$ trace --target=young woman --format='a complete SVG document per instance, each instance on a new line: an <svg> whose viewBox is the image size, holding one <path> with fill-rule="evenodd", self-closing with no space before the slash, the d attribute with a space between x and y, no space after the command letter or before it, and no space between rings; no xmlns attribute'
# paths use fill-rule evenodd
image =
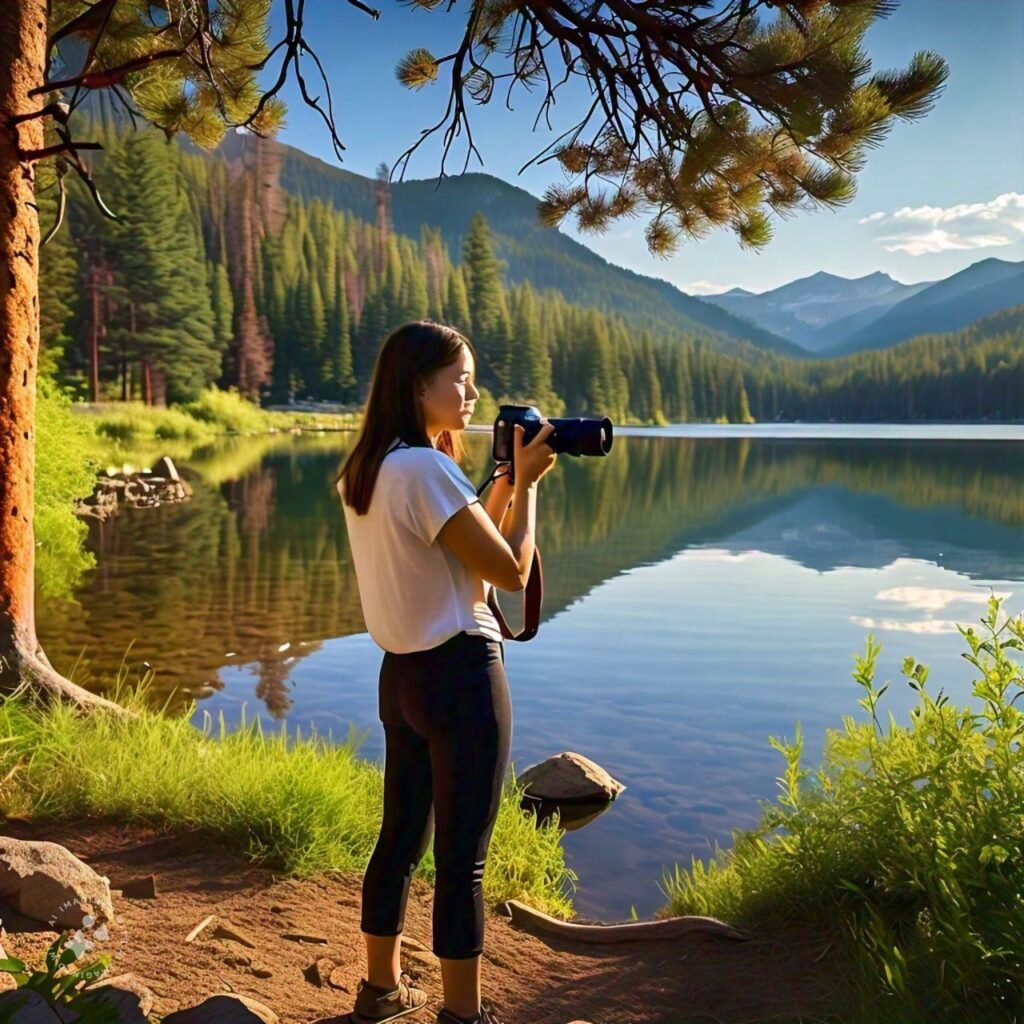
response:
<svg viewBox="0 0 1024 1024"><path fill-rule="evenodd" d="M486 600L488 584L508 592L524 590L533 560L538 482L558 460L545 440L555 428L548 422L527 446L517 425L514 436L514 486L503 473L494 483L484 508L457 461L463 454L461 433L470 421L477 396L475 354L469 340L450 327L419 320L399 327L387 337L378 355L360 434L338 478L364 618L372 639L384 650L379 679L379 715L385 731L384 803L381 830L363 881L361 923L367 946L368 975L360 981L350 1021L360 1024L389 1020L424 1007L427 993L410 985L400 970L400 941L410 880L434 833L436 880L432 919L434 952L440 961L444 997L437 1024L498 1024L480 1002L480 961L484 932L482 877L509 759L512 723L501 630Z"/></svg>

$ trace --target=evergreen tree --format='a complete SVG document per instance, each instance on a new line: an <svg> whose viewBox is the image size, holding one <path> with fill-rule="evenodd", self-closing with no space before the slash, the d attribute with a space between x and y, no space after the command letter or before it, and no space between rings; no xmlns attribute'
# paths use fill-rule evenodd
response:
<svg viewBox="0 0 1024 1024"><path fill-rule="evenodd" d="M454 267L449 274L447 291L444 309L444 321L466 335L471 333L471 323L464 275L461 267Z"/></svg>
<svg viewBox="0 0 1024 1024"><path fill-rule="evenodd" d="M511 327L501 281L500 266L493 252L488 225L482 214L478 211L473 215L463 246L462 267L465 278L472 338L482 364L478 373L483 384L496 393L503 393L508 390L509 354Z"/></svg>

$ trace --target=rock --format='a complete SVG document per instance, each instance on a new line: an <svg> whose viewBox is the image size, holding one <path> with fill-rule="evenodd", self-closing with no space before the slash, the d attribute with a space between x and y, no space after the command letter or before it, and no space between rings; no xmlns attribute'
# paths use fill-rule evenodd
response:
<svg viewBox="0 0 1024 1024"><path fill-rule="evenodd" d="M99 1019L110 1020L110 1024L148 1024L147 1016L143 1011L143 996L135 991L107 984L88 988L87 994L83 993L82 1000L86 1005L80 1007L82 1024L90 1020ZM144 986L140 986L148 995L149 1006L152 1007L152 996ZM115 1013L113 1018L102 1017L103 1011ZM68 1019L78 1021L79 1015Z"/></svg>
<svg viewBox="0 0 1024 1024"><path fill-rule="evenodd" d="M562 801L581 801L612 800L626 788L592 760L572 751L565 751L528 768L517 778L517 784L526 787L526 793L535 798Z"/></svg>
<svg viewBox="0 0 1024 1024"><path fill-rule="evenodd" d="M417 940L403 934L401 940L401 944L402 948L422 952L429 952L428 948Z"/></svg>
<svg viewBox="0 0 1024 1024"><path fill-rule="evenodd" d="M328 938L319 935L302 932L285 932L280 935L284 939L302 943L325 944L329 944Z"/></svg>
<svg viewBox="0 0 1024 1024"><path fill-rule="evenodd" d="M50 1005L36 992L20 989L14 992L7 992L0 994L0 1021L12 1024L61 1024L61 1019Z"/></svg>
<svg viewBox="0 0 1024 1024"><path fill-rule="evenodd" d="M524 810L535 812L539 824L545 823L557 813L558 817L558 827L568 832L582 828L609 809L613 801L606 799L595 801L574 800L570 801L544 800L524 795L521 805Z"/></svg>
<svg viewBox="0 0 1024 1024"><path fill-rule="evenodd" d="M162 1024L278 1024L279 1018L272 1010L256 1000L237 994L216 994L196 1006L171 1013L163 1018Z"/></svg>
<svg viewBox="0 0 1024 1024"><path fill-rule="evenodd" d="M8 837L0 837L0 899L25 916L58 930L65 928L79 929L83 927L85 917L90 914L95 922L109 923L115 920L108 879L98 874L59 844L45 841L24 841Z"/></svg>
<svg viewBox="0 0 1024 1024"><path fill-rule="evenodd" d="M257 944L246 934L234 926L229 923L224 924L218 924L212 933L213 937L231 940L239 943L253 949L257 948Z"/></svg>
<svg viewBox="0 0 1024 1024"><path fill-rule="evenodd" d="M168 480L178 482L181 478L173 462L170 457L165 455L159 459L152 469L153 474L163 477Z"/></svg>
<svg viewBox="0 0 1024 1024"><path fill-rule="evenodd" d="M139 1009L144 1018L151 1013L154 997L153 992L137 977L130 972L107 978L103 978L88 987L89 992L108 987L113 988L129 996L136 998Z"/></svg>
<svg viewBox="0 0 1024 1024"><path fill-rule="evenodd" d="M320 957L303 970L303 977L310 983L318 987L325 987L330 984L330 977L338 965L328 957Z"/></svg>
<svg viewBox="0 0 1024 1024"><path fill-rule="evenodd" d="M118 886L121 891L123 897L137 899L155 899L157 895L155 878L152 874L145 877L125 882Z"/></svg>

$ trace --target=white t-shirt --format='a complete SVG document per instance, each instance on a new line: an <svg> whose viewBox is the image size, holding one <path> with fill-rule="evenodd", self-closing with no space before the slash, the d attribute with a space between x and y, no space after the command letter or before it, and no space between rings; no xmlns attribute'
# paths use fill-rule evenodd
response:
<svg viewBox="0 0 1024 1024"><path fill-rule="evenodd" d="M451 515L479 499L475 488L452 457L432 447L406 447L396 438L381 464L367 513L361 516L342 500L364 618L370 636L383 650L398 654L427 650L437 646L461 631L502 641L501 630L485 598L489 583L476 577L436 537Z"/></svg>

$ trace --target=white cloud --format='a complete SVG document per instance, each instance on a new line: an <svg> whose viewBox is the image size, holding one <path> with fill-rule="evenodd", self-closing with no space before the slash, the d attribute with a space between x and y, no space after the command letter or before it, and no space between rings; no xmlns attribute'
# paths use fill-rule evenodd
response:
<svg viewBox="0 0 1024 1024"><path fill-rule="evenodd" d="M904 252L912 256L940 253L945 251L980 249L1006 246L1021 241L1024 233L1024 194L1008 191L987 202L961 203L945 208L933 206L902 207L890 215L880 211L860 219L859 224L885 222L883 229L886 233L875 237L888 252Z"/></svg>
<svg viewBox="0 0 1024 1024"><path fill-rule="evenodd" d="M692 282L685 286L685 291L690 294L701 295L706 295L719 294L729 290L736 286L731 284L720 284L701 279L697 281Z"/></svg>
<svg viewBox="0 0 1024 1024"><path fill-rule="evenodd" d="M1002 235L981 235L963 236L937 229L925 234L895 235L882 236L878 240L884 243L892 243L883 246L888 253L901 251L913 256L938 253L953 250L964 250L995 247L1014 244L1015 239Z"/></svg>

